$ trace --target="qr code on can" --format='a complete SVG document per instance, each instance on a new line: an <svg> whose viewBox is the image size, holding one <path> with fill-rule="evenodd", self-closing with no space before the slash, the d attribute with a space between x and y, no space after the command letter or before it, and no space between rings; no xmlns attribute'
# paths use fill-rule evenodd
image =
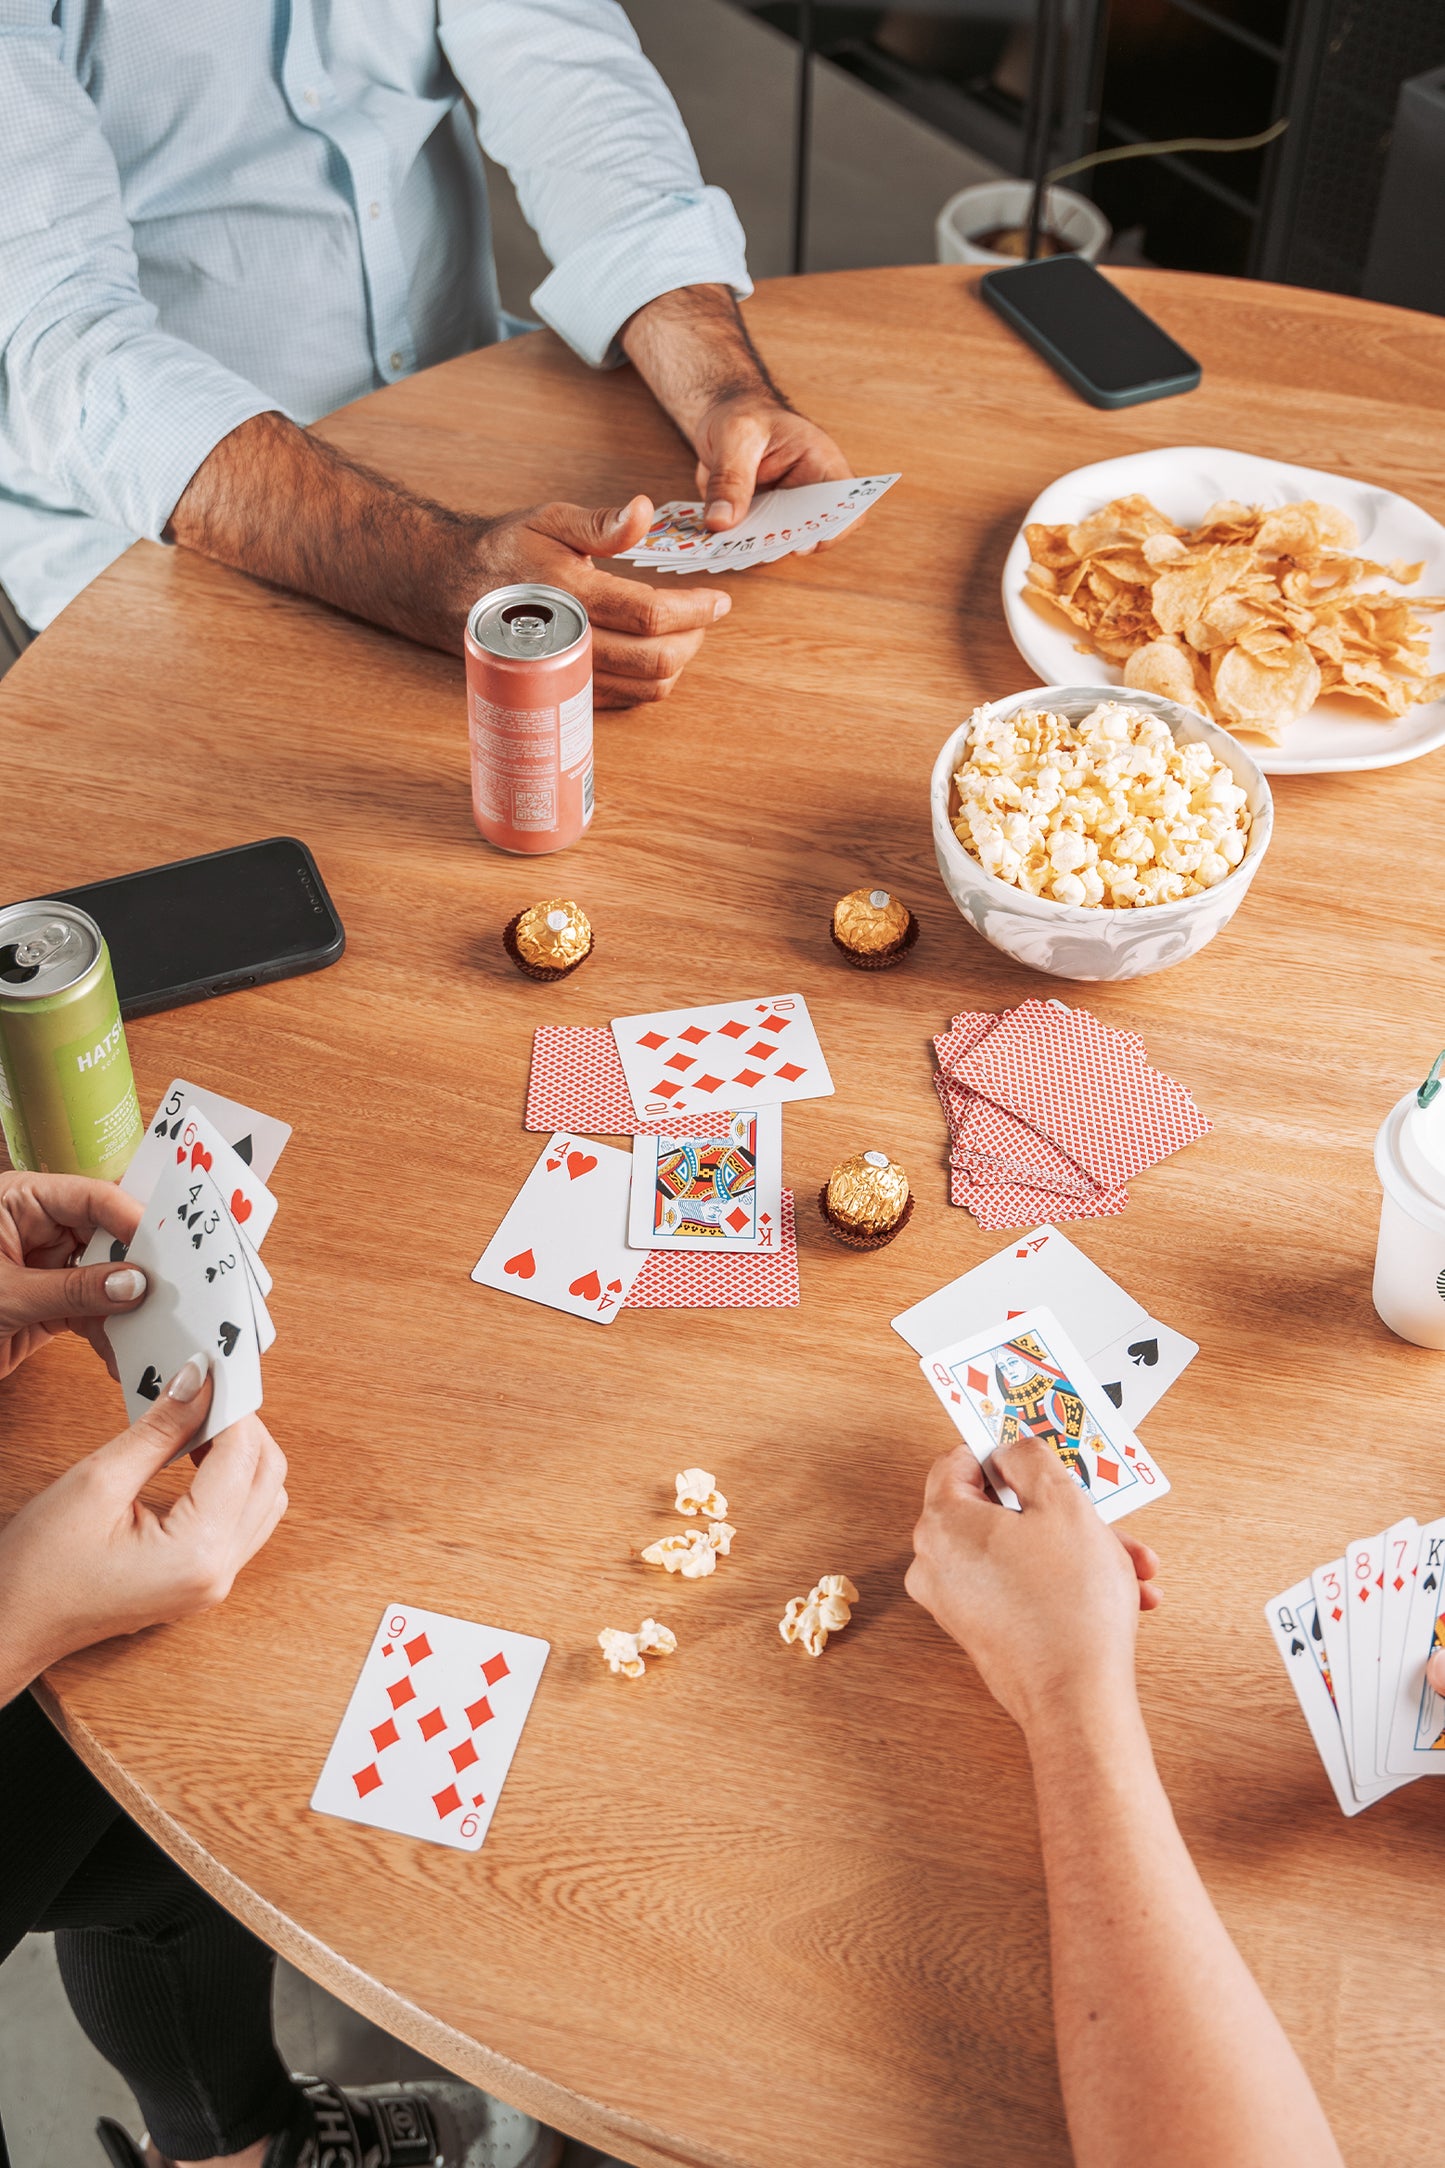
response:
<svg viewBox="0 0 1445 2168"><path fill-rule="evenodd" d="M513 823L518 828L546 829L556 825L556 795L554 786L525 787L519 785L514 787L513 800Z"/></svg>

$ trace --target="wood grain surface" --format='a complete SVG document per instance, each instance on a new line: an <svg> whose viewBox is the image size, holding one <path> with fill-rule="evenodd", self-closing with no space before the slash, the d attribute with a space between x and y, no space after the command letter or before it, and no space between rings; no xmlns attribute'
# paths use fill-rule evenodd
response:
<svg viewBox="0 0 1445 2168"><path fill-rule="evenodd" d="M202 1880L309 1974L455 2069L637 2163L786 2168L821 2157L902 2168L1018 2168L1068 2159L1050 2035L1046 1926L1029 1770L1015 1729L901 1584L925 1470L951 1435L889 1317L1002 1245L948 1203L928 1039L952 1012L1060 990L994 953L959 920L934 871L926 801L931 761L962 713L1029 682L998 605L1004 551L1035 492L1076 464L1177 440L1230 446L1384 482L1445 516L1445 322L1302 291L1135 271L1119 280L1204 362L1199 393L1110 415L1086 408L984 307L967 272L928 266L765 285L748 320L794 402L836 431L860 473L901 467L905 480L839 549L736 577L733 608L666 707L599 721L595 827L573 852L530 865L483 846L471 824L461 664L149 543L132 549L47 630L0 689L6 894L21 895L282 831L312 845L350 935L334 969L130 1026L143 1102L179 1071L296 1125L278 1172L266 1416L291 1457L291 1515L218 1614L80 1655L50 1676L47 1705L126 1805ZM1168 1600L1141 1631L1141 1689L1167 1786L1218 1906L1298 2044L1352 2160L1424 2161L1438 2150L1438 1907L1445 1890L1445 1791L1420 1783L1346 1824L1334 1805L1261 1616L1265 1600L1364 1531L1445 1508L1438 1357L1392 1339L1371 1311L1375 1125L1441 1045L1443 754L1385 773L1279 779L1275 843L1236 921L1192 963L1078 997L1194 1090L1215 1132L1133 1183L1127 1216L1069 1232L1202 1354L1143 1427L1174 1488L1147 1517ZM540 1148L520 1127L533 1027L797 987L809 998L838 1090L786 1111L785 1176L800 1198L800 1310L625 1314L606 1332L470 1284L467 1274ZM486 1846L472 1858L312 1815L306 1802L383 1604L398 1598L548 1637L554 1649ZM458 506L691 493L691 460L631 373L591 374L542 334L398 383L326 423L336 442ZM67 1340L0 1389L6 1511L121 1422L119 1397L85 1348ZM906 1235L876 1256L831 1245L807 1203L840 1156L876 1145L906 1164L919 1199ZM711 1581L665 1582L634 1555L669 1523L673 1471L696 1461L718 1473L740 1536ZM553 989L519 978L498 937L519 906L555 891L578 897L598 929L594 959ZM896 972L852 973L827 939L832 900L865 880L897 890L922 920L921 944ZM777 1638L782 1604L831 1569L860 1584L855 1623L816 1663ZM652 1611L676 1627L680 1652L635 1684L606 1675L593 1636Z"/></svg>

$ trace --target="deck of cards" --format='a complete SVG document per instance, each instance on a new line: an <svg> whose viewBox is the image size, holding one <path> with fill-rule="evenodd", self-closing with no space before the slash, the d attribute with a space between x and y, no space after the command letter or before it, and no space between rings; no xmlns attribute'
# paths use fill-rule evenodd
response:
<svg viewBox="0 0 1445 2168"><path fill-rule="evenodd" d="M189 1451L262 1404L261 1357L276 1338L266 1303L273 1281L258 1253L275 1216L276 1200L265 1184L291 1133L288 1125L178 1079L172 1082L120 1184L146 1208L129 1249L100 1233L91 1239L82 1262L128 1259L147 1273L148 1293L138 1310L108 1319L105 1329L114 1351L129 1422L142 1418L178 1369L196 1352L208 1356L214 1396L205 1423L185 1449Z"/></svg>
<svg viewBox="0 0 1445 2168"><path fill-rule="evenodd" d="M793 1307L799 1299L792 1195L782 1181L782 1104L832 1093L833 1085L803 996L792 993L614 1019L610 1027L541 1027L535 1037L525 1126L552 1132L529 1176L471 1274L474 1281L605 1325L626 1308ZM597 1140L608 1134L629 1136L629 1151Z"/></svg>
<svg viewBox="0 0 1445 2168"><path fill-rule="evenodd" d="M1127 1180L1212 1129L1183 1086L1150 1065L1138 1035L1103 1025L1087 1011L1036 998L1004 1013L962 1011L933 1042L938 1062L934 1080L949 1126L950 1201L968 1208L985 1228L999 1230L1044 1220L1115 1216L1128 1205Z"/></svg>
<svg viewBox="0 0 1445 2168"><path fill-rule="evenodd" d="M1408 1517L1380 1534L1351 1543L1343 1554L1265 1605L1266 1617L1341 1811L1352 1816L1418 1776L1445 1776L1445 1702L1425 1677L1430 1656L1445 1647L1445 1517L1422 1526Z"/></svg>
<svg viewBox="0 0 1445 2168"><path fill-rule="evenodd" d="M728 530L713 533L706 525L706 507L702 501L670 501L659 508L644 540L618 559L666 573L723 572L774 561L841 535L901 477L891 474L796 487L767 489L757 494L744 519Z"/></svg>

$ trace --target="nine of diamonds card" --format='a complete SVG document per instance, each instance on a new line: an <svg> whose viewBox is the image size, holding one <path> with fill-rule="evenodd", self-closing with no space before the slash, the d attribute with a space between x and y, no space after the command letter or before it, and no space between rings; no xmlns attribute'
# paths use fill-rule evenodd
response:
<svg viewBox="0 0 1445 2168"><path fill-rule="evenodd" d="M751 999L614 1019L611 1027L636 1112L644 1120L721 1108L754 1107L830 1095L834 1089L803 995L792 993L766 999Z"/></svg>
<svg viewBox="0 0 1445 2168"><path fill-rule="evenodd" d="M310 1802L316 1811L474 1853L484 1840L548 1654L546 1641L402 1604L392 1604L383 1616Z"/></svg>

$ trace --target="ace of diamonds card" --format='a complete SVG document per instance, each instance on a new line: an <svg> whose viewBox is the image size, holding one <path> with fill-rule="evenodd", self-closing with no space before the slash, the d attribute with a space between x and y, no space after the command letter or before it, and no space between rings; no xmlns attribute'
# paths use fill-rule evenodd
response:
<svg viewBox="0 0 1445 2168"><path fill-rule="evenodd" d="M1105 1397L1097 1380L1048 1307L1038 1306L1005 1324L994 1325L921 1360L920 1366L948 1414L983 1466L997 1451L1027 1437L1049 1444L1105 1520L1111 1522L1166 1493L1171 1486L1148 1452ZM1002 1504L1017 1505L1013 1492L989 1475Z"/></svg>
<svg viewBox="0 0 1445 2168"><path fill-rule="evenodd" d="M385 1611L310 1802L312 1810L472 1853L485 1838L550 1649L546 1641L395 1603Z"/></svg>

